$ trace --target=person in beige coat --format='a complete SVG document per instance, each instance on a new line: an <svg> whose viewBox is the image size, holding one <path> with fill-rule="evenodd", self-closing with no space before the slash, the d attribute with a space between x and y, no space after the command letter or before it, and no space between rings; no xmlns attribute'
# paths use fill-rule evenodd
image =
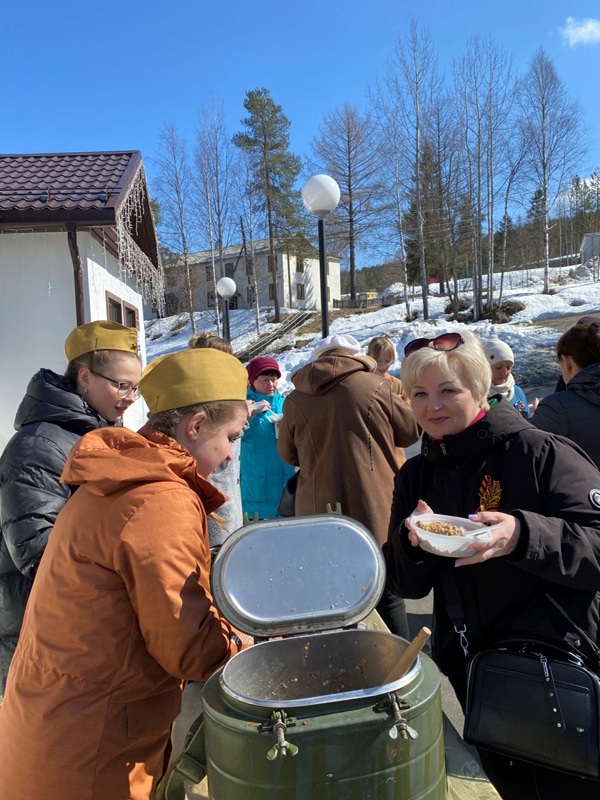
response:
<svg viewBox="0 0 600 800"><path fill-rule="evenodd" d="M386 542L395 476L398 470L398 449L412 445L418 438L420 433L409 405L395 392L391 381L375 374L376 362L368 356L360 355L360 344L353 336L335 334L315 345L312 361L291 376L295 389L286 398L278 441L279 454L287 463L300 468L295 499L296 516L325 513L328 503L334 509L339 502L342 513L364 524L382 545ZM391 630L401 635L407 635L404 603L398 599L401 611L395 624L382 606L379 610Z"/></svg>
<svg viewBox="0 0 600 800"><path fill-rule="evenodd" d="M375 374L388 380L392 383L393 391L408 403L408 398L403 388L402 381L389 373L389 369L397 358L393 344L389 338L385 336L377 336L370 340L367 346L367 354L377 362L377 366L375 370ZM406 462L406 456L403 448L397 448L397 459L398 467L400 467Z"/></svg>
<svg viewBox="0 0 600 800"><path fill-rule="evenodd" d="M137 433L124 428L103 428L83 436L70 453L61 480L78 488L59 513L38 571L9 675L6 694L0 713L0 799L5 800L150 800L163 772L171 726L179 711L183 679L202 681L242 648L242 637L217 613L211 593L207 516L226 500L207 478L220 463L231 459L231 444L246 423L246 370L235 357L214 349L185 350L156 360L144 371L139 388L150 409L148 424Z"/></svg>

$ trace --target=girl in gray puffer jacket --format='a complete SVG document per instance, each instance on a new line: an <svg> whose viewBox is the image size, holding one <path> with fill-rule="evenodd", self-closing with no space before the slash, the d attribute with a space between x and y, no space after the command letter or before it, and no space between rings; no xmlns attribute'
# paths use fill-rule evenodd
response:
<svg viewBox="0 0 600 800"><path fill-rule="evenodd" d="M0 456L0 698L4 692L8 669L18 638L26 605L37 569L56 517L71 495L72 489L59 481L71 447L87 432L116 422L139 395L137 387L141 374L141 365L137 352L137 331L114 322L98 321L79 326L70 333L65 343L65 350L69 363L64 377L48 369L40 369L30 381L15 418L15 433Z"/></svg>

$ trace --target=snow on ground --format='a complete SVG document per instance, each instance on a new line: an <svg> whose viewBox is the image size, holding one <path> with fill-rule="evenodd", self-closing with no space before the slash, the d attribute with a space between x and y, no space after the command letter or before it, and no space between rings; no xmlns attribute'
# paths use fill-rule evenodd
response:
<svg viewBox="0 0 600 800"><path fill-rule="evenodd" d="M558 338L557 332L551 328L532 326L531 322L576 314L582 316L600 312L600 282L594 282L591 272L585 267L550 269L551 294L543 295L543 269L507 273L504 277L503 300L520 300L526 308L514 315L508 324L495 324L485 321L468 324L469 328L483 339L498 337L509 344L515 353L515 378L526 390L551 383L558 374L553 348ZM400 358L405 345L414 338L437 335L446 331L463 329L465 324L451 321L444 311L449 298L438 296L439 287L434 283L430 288L428 321L418 319L410 323L405 323L406 303L330 320L330 333L352 334L365 348L370 339L377 335L386 335L391 339ZM174 317L149 321L146 326L148 360L186 348L192 333L189 315L181 314ZM295 348L296 331L281 338L278 344L269 348L269 354L278 360L282 374L280 389L284 394L294 388L289 377L297 368L310 360L312 347L321 337L316 333L303 347ZM255 310L230 310L230 326L234 351L240 352L257 338ZM214 312L195 313L197 330L217 331ZM260 334L277 330L278 324L266 322L272 314L271 308L260 312ZM422 301L418 288L410 302L410 311L422 317ZM395 294L403 291L401 284L396 284L381 294ZM464 280L462 287L468 300L471 281ZM399 376L400 363L399 358L389 371ZM496 291L501 277L495 274ZM567 282L555 282L559 276ZM282 316L288 311L282 308Z"/></svg>

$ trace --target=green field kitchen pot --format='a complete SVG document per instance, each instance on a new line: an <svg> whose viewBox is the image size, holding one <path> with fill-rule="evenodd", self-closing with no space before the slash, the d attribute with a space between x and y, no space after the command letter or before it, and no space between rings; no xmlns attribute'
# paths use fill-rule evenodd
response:
<svg viewBox="0 0 600 800"><path fill-rule="evenodd" d="M396 664L409 643L389 632L367 628L362 621L374 609L383 591L385 570L381 551L373 536L363 526L347 517L336 514L260 522L244 527L225 542L214 564L213 577L214 598L223 615L240 629L264 641L236 655L206 682L203 699L206 764L211 800L444 800L446 793L440 678L433 661L420 654L405 675L397 674Z"/></svg>

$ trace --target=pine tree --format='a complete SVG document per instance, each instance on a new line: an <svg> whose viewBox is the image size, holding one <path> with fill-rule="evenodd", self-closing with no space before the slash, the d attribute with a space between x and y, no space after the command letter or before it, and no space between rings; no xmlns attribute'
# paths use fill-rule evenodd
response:
<svg viewBox="0 0 600 800"><path fill-rule="evenodd" d="M283 112L282 107L276 104L266 88L259 88L247 92L244 103L248 116L241 121L246 130L233 136L233 143L248 154L254 178L255 186L262 199L262 210L266 217L269 241L270 261L272 272L275 322L280 320L280 311L275 240L279 231L288 235L302 217L300 209L300 193L293 188L302 167L302 162L298 157L289 152L289 138L290 122Z"/></svg>

